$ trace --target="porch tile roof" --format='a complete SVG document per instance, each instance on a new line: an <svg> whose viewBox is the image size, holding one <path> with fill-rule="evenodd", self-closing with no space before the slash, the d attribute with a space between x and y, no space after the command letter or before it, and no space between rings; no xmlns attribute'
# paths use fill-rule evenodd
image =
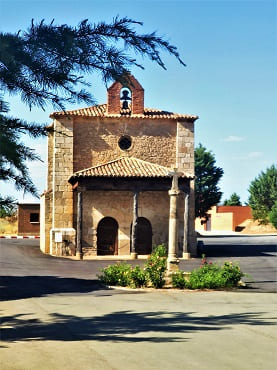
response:
<svg viewBox="0 0 277 370"><path fill-rule="evenodd" d="M185 114L180 114L161 110L153 108L144 108L144 114L132 114L130 110L128 109L121 110L121 114L107 114L107 104L102 104L74 110L62 111L58 112L54 112L49 116L52 118L56 118L65 116L82 117L102 117L113 118L126 117L130 118L151 119L184 119L192 121L198 119L198 116Z"/></svg>
<svg viewBox="0 0 277 370"><path fill-rule="evenodd" d="M78 178L91 177L110 177L115 178L119 177L132 178L146 178L144 177L166 178L170 177L168 174L172 169L156 164L142 160L137 158L124 156L109 162L82 170L74 173L68 180L78 180ZM180 177L193 179L194 177L192 174L185 173Z"/></svg>

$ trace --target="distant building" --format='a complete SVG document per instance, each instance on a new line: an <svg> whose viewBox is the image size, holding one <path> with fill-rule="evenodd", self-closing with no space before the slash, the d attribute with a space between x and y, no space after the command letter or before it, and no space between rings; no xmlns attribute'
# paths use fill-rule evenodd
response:
<svg viewBox="0 0 277 370"><path fill-rule="evenodd" d="M172 168L176 168L180 174L179 183L179 215L178 240L179 252L181 256L185 246L193 256L196 252L196 239L194 225L194 121L199 117L186 114L177 114L162 110L144 107L144 89L134 77L130 75L130 82L126 87L116 81L109 87L107 103L65 112L55 112L51 114L53 131L48 132L48 170L47 191L41 196L41 250L45 253L60 254L59 246L62 242L74 254L76 248L83 255L108 255L151 254L152 246L168 242L169 206L169 191L172 180L171 176ZM165 91L170 97L170 91Z"/></svg>
<svg viewBox="0 0 277 370"><path fill-rule="evenodd" d="M40 233L40 204L38 203L19 203L18 206L18 235L39 235Z"/></svg>
<svg viewBox="0 0 277 370"><path fill-rule="evenodd" d="M195 221L195 229L198 231L242 231L245 226L245 222L252 219L252 212L250 206L214 206L208 213L208 220L205 224L199 217Z"/></svg>

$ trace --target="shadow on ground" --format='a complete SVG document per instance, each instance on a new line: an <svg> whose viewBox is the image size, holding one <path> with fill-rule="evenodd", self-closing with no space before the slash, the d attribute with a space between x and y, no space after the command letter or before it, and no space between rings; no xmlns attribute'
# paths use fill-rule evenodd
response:
<svg viewBox="0 0 277 370"><path fill-rule="evenodd" d="M260 317L264 313L246 313L211 316L200 316L196 313L172 312L163 311L153 312L147 312L119 311L100 316L88 317L81 317L69 315L64 315L55 313L50 315L50 319L45 322L35 318L27 318L32 314L8 316L3 318L2 341L10 342L19 341L49 340L68 341L94 340L108 342L140 342L144 341L159 342L169 342L184 341L189 340L182 335L194 332L209 331L230 330L231 326L244 324L253 326L266 325L272 325L274 321Z"/></svg>
<svg viewBox="0 0 277 370"><path fill-rule="evenodd" d="M1 300L13 300L44 296L52 294L64 294L75 293L73 294L92 293L98 291L107 291L103 295L107 295L110 289L100 284L98 280L93 280L73 278L66 278L50 276L0 276L0 283L1 287L0 292Z"/></svg>
<svg viewBox="0 0 277 370"><path fill-rule="evenodd" d="M215 243L211 244L205 244L205 239L203 243L199 243L198 252L199 257L204 254L208 257L240 257L263 256L272 256L276 255L277 251L277 245L269 244L258 245L236 244L220 244L220 242Z"/></svg>

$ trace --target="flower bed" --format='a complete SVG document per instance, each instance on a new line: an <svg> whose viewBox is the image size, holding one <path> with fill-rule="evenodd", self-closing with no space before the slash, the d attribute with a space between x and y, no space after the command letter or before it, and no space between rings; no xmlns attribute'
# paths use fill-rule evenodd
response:
<svg viewBox="0 0 277 370"><path fill-rule="evenodd" d="M137 266L133 267L125 262L118 263L107 267L101 270L102 275L98 276L100 281L107 285L137 288L146 287L162 288L165 284L166 262L166 257L167 251L163 244L156 247L143 268ZM230 262L225 262L223 266L210 262L203 256L200 267L189 273L182 271L175 272L171 275L172 287L179 289L206 289L233 288L238 286L241 279L245 275L240 269L238 264Z"/></svg>

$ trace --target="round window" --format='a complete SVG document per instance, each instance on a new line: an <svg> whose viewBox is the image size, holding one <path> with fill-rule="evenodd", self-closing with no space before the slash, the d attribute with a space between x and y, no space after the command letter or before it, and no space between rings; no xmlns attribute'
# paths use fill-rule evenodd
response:
<svg viewBox="0 0 277 370"><path fill-rule="evenodd" d="M131 147L132 143L131 137L127 136L123 136L119 139L118 144L121 150L127 150Z"/></svg>

